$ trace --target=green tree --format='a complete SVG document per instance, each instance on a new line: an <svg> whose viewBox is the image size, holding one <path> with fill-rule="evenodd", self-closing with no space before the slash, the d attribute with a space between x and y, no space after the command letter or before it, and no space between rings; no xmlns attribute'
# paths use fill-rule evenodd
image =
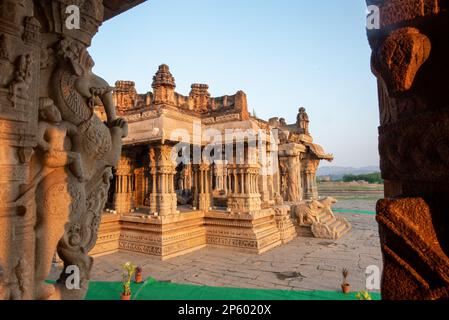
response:
<svg viewBox="0 0 449 320"><path fill-rule="evenodd" d="M377 183L383 183L383 179L381 177L381 173L379 172L376 172L372 173L356 175L349 174L343 176L343 180L344 182L361 181L365 181L372 184Z"/></svg>

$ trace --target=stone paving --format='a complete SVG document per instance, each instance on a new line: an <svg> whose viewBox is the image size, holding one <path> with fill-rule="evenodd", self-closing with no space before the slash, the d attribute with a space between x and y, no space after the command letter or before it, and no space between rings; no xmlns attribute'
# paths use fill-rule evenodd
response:
<svg viewBox="0 0 449 320"><path fill-rule="evenodd" d="M352 199L354 198L346 199L338 199L337 197L338 202L332 207L335 209L344 209L357 210L370 211L375 212L377 197L373 197L373 199Z"/></svg>
<svg viewBox="0 0 449 320"><path fill-rule="evenodd" d="M241 253L226 249L205 248L192 253L165 261L139 254L122 252L96 258L92 272L92 281L121 281L121 267L125 262L130 261L137 265L143 266L145 275L161 281L170 281L176 283L217 286L265 289L309 290L340 290L342 268L347 268L349 272L349 281L353 290L365 290L366 277L365 272L367 266L374 265L381 267L382 263L377 226L374 215L346 213L337 213L346 217L353 226L352 230L340 239L336 241L303 237L298 237L287 244L260 255ZM357 206L342 199L334 208L357 209L374 211L373 203L357 201ZM52 273L53 279L57 273L54 269Z"/></svg>

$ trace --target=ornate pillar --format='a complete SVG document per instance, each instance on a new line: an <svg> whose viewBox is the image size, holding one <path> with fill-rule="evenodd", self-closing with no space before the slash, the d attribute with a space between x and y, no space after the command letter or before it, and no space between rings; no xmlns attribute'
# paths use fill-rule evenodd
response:
<svg viewBox="0 0 449 320"><path fill-rule="evenodd" d="M116 166L120 158L122 140L127 134L127 122L116 117L111 88L106 81L93 73L92 68L94 64L87 50L104 19L103 1L95 0L78 1L82 22L79 28L68 29L65 11L72 1L62 0L32 1L1 0L0 6L0 168L3 172L0 179L0 299L57 299L70 298L83 299L88 286L89 275L92 265L92 259L88 254L95 244L103 208L107 199L112 167ZM46 282L56 248L64 264L64 269L56 286ZM64 284L67 266L77 265L80 271L80 290L67 290ZM105 124L93 111L94 103L99 100L103 103L107 118Z"/></svg>
<svg viewBox="0 0 449 320"><path fill-rule="evenodd" d="M144 201L146 192L146 184L145 169L146 168L142 167L134 170L134 182L133 180L134 186L134 207L139 207L144 205Z"/></svg>
<svg viewBox="0 0 449 320"><path fill-rule="evenodd" d="M157 197L159 186L160 183L157 175L157 171L156 166L157 168L156 157L156 152L154 148L150 148L149 153L150 178L149 178L151 182L150 185L150 192L149 201L150 213L154 214L155 213L157 212Z"/></svg>
<svg viewBox="0 0 449 320"><path fill-rule="evenodd" d="M177 213L177 196L175 192L174 182L174 178L176 174L176 166L172 156L173 147L166 145L154 147L150 147L150 159L151 173L153 181L152 190L150 196L150 210L154 213L156 212L162 216L173 214Z"/></svg>
<svg viewBox="0 0 449 320"><path fill-rule="evenodd" d="M320 160L315 158L309 155L305 155L303 159L301 160L302 166L301 174L303 183L303 200L314 200L318 199L318 191L316 179L316 172L318 168Z"/></svg>
<svg viewBox="0 0 449 320"><path fill-rule="evenodd" d="M121 155L121 159L116 167L116 191L114 195L114 207L118 214L129 214L134 207L134 194L132 190L133 161L132 157L124 153Z"/></svg>
<svg viewBox="0 0 449 320"><path fill-rule="evenodd" d="M377 203L377 218L383 255L382 299L449 299L449 183L449 97L448 93L449 81L449 38L447 1L401 1L391 0L379 1L369 0L366 4L379 6L379 28L368 29L368 37L372 52L372 69L378 80L379 106L380 112L379 145L381 171L385 182L385 198Z"/></svg>
<svg viewBox="0 0 449 320"><path fill-rule="evenodd" d="M222 190L226 192L227 190L227 162L225 159L224 161L220 160L215 160L214 167L214 178L216 182L215 185L215 190L221 191Z"/></svg>
<svg viewBox="0 0 449 320"><path fill-rule="evenodd" d="M193 207L197 209L199 208L199 199L200 189L199 191L200 186L199 169L199 165L192 165L192 169L193 175L192 183L193 201Z"/></svg>
<svg viewBox="0 0 449 320"><path fill-rule="evenodd" d="M200 191L198 197L198 201L199 201L198 205L198 209L206 212L210 210L211 204L211 178L210 165L206 163L201 163L198 168L200 177Z"/></svg>
<svg viewBox="0 0 449 320"><path fill-rule="evenodd" d="M250 158L250 153L258 157L254 150L247 150L248 157L245 158L245 164L237 164L233 163L228 166L228 170L234 178L235 182L230 193L228 195L227 207L233 213L246 213L253 214L261 210L261 196L258 189L258 182L260 171L260 166L257 162ZM240 187L236 186L240 183Z"/></svg>
<svg viewBox="0 0 449 320"><path fill-rule="evenodd" d="M261 141L262 145L259 145L259 162L261 166L260 173L257 183L260 190L261 198L262 202L268 204L273 198L273 171L271 166L272 164L270 145L266 146L269 141Z"/></svg>

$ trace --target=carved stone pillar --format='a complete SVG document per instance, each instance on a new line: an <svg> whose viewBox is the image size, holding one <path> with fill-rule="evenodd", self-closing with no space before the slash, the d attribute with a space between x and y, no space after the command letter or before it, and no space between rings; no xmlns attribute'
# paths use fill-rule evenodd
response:
<svg viewBox="0 0 449 320"><path fill-rule="evenodd" d="M297 202L301 200L301 192L302 190L300 176L301 167L298 153L291 153L293 154L288 154L287 159L287 171L288 169L287 177L288 175L287 182L287 201L293 202Z"/></svg>
<svg viewBox="0 0 449 320"><path fill-rule="evenodd" d="M302 200L303 188L306 188L301 177L305 175L300 172L304 168L300 161L301 154L305 151L305 147L303 145L294 143L280 145L279 156L279 162L281 186L281 193L284 200L290 202L298 202Z"/></svg>
<svg viewBox="0 0 449 320"><path fill-rule="evenodd" d="M258 187L260 191L262 203L266 203L270 202L273 198L272 199L273 192L273 179L271 167L271 152L267 150L264 146L262 149L262 154L260 154L260 161L261 165L260 174L258 178Z"/></svg>
<svg viewBox="0 0 449 320"><path fill-rule="evenodd" d="M449 299L449 214L449 162L449 98L447 91L449 84L449 42L447 1L406 1L388 0L383 1L367 1L367 5L378 5L380 9L380 28L368 30L368 37L372 52L372 69L378 80L380 116L379 143L382 176L385 181L385 198L377 203L377 215L383 256L382 299Z"/></svg>
<svg viewBox="0 0 449 320"><path fill-rule="evenodd" d="M231 189L229 194L227 203L228 209L230 209L232 213L254 213L261 210L261 195L260 195L258 182L260 171L260 165L250 157L250 152L248 152L248 158L245 160L245 164L235 164L235 163L228 165L228 172L231 178Z"/></svg>
<svg viewBox="0 0 449 320"><path fill-rule="evenodd" d="M316 159L309 155L307 155L301 160L302 166L301 174L301 178L303 185L302 192L303 190L303 200L317 200L319 196L318 195L318 191L316 179L316 174L319 164L320 160Z"/></svg>
<svg viewBox="0 0 449 320"><path fill-rule="evenodd" d="M60 0L34 1L2 0L0 5L0 167L4 173L0 179L0 299L46 299L71 298L82 299L87 289L92 260L88 254L96 242L102 210L107 199L112 167L116 165L120 157L122 138L127 135L127 125L125 121L116 117L112 96L112 89L107 82L92 72L93 62L87 50L104 18L103 0L87 0L79 2L82 21L79 29L67 29L65 11L72 1ZM66 268L75 264L80 270L81 290L67 290L64 283L67 274L63 270L58 285L49 285L45 281L50 270L52 258L56 249ZM101 100L107 114L107 125L94 114L92 107L97 99Z"/></svg>
<svg viewBox="0 0 449 320"><path fill-rule="evenodd" d="M116 182L114 198L114 207L118 214L129 214L134 207L134 197L132 181L133 182L132 176L133 174L133 162L132 157L122 154L121 158L116 168Z"/></svg>
<svg viewBox="0 0 449 320"><path fill-rule="evenodd" d="M215 191L216 190L220 191L222 190L226 192L227 192L227 163L226 159L225 161L216 160L214 166Z"/></svg>
<svg viewBox="0 0 449 320"><path fill-rule="evenodd" d="M198 209L199 205L199 192L200 194L199 186L200 182L199 177L199 165L192 165L192 203L194 208Z"/></svg>
<svg viewBox="0 0 449 320"><path fill-rule="evenodd" d="M199 180L199 185L198 206L199 210L205 211L209 211L211 204L211 176L210 165L206 163L201 163L198 168Z"/></svg>
<svg viewBox="0 0 449 320"><path fill-rule="evenodd" d="M140 207L144 205L144 201L146 192L146 187L147 183L145 175L145 168L141 167L143 168L138 168L134 170L134 207Z"/></svg>
<svg viewBox="0 0 449 320"><path fill-rule="evenodd" d="M34 299L35 249L36 239L34 229L36 222L36 206L34 202L35 191L30 189L29 184L32 180L32 165L30 161L37 143L38 118L40 45L41 41L41 27L39 23L33 16L33 3L27 3L21 4L17 1L2 1L0 8L0 169L2 173L0 177L0 274L0 299ZM62 234L61 225L55 225L56 229ZM67 214L63 214L60 219L67 220ZM52 260L47 254L46 258Z"/></svg>
<svg viewBox="0 0 449 320"><path fill-rule="evenodd" d="M151 174L153 179L153 183L150 198L150 207L152 212L156 212L162 216L173 214L177 213L177 196L175 192L174 182L174 178L176 174L176 166L172 156L173 147L166 145L155 147L150 148L150 156Z"/></svg>

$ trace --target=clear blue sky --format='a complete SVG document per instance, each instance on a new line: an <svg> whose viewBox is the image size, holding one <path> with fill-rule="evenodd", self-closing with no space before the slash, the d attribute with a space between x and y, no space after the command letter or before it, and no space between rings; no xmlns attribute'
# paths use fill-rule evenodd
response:
<svg viewBox="0 0 449 320"><path fill-rule="evenodd" d="M113 84L118 79L135 81L139 93L150 91L152 78L159 64L165 63L169 65L177 83L177 91L185 95L189 93L191 83L207 83L213 96L232 94L241 89L247 93L250 111L255 110L258 117L265 119L275 116L284 117L290 123L295 123L298 107L305 106L311 120L310 128L316 142L335 155L335 160L331 165L346 166L378 165L377 132L378 114L376 81L370 70L370 51L367 41L365 27L366 6L364 0L168 0L150 0L145 3L105 23L96 37L90 51L96 62L95 72Z"/></svg>

